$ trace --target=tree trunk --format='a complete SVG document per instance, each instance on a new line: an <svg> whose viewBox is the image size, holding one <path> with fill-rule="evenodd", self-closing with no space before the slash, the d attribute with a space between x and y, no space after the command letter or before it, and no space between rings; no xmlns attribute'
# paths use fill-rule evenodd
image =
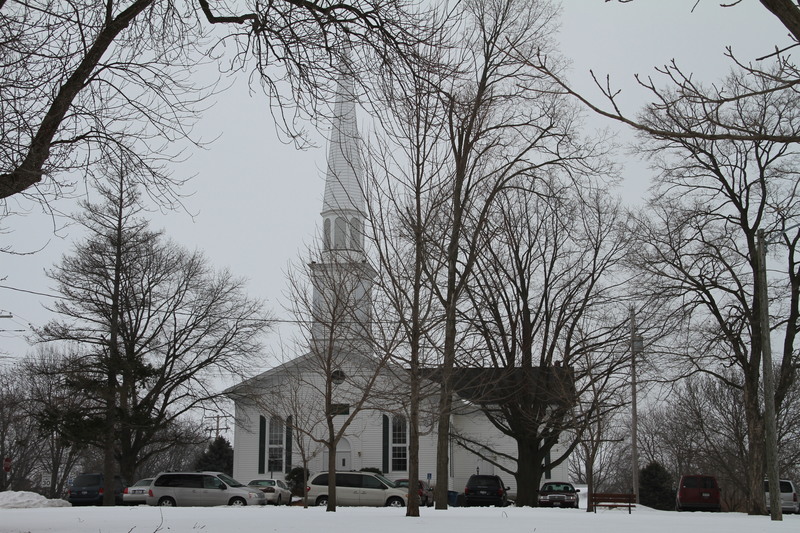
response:
<svg viewBox="0 0 800 533"><path fill-rule="evenodd" d="M755 515L761 515L766 514L763 483L765 472L764 459L765 455L764 432L764 423L760 406L760 396L758 392L758 380L751 377L745 381L744 394L745 414L747 421L747 427L749 444L748 449L749 459L746 474L747 485L744 489L747 499L748 514Z"/></svg>
<svg viewBox="0 0 800 533"><path fill-rule="evenodd" d="M415 337L412 347L410 395L410 418L409 423L410 427L409 458L409 495L407 505L406 516L419 517L420 513L419 507L420 501L417 496L419 481L419 363L419 336L416 331L411 335Z"/></svg>
<svg viewBox="0 0 800 533"><path fill-rule="evenodd" d="M326 444L328 448L328 498L326 512L336 512L336 450L337 442L333 437L334 433L333 432L332 424L329 419L330 432L331 438Z"/></svg>
<svg viewBox="0 0 800 533"><path fill-rule="evenodd" d="M518 453L517 470L516 475L517 487L516 506L523 506L538 507L538 491L542 475L542 462L536 439L522 437L517 440Z"/></svg>

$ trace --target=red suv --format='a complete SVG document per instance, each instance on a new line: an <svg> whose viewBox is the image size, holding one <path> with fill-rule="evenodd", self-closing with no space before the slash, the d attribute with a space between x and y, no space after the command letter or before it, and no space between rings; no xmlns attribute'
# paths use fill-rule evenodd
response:
<svg viewBox="0 0 800 533"><path fill-rule="evenodd" d="M676 511L694 510L720 511L720 490L716 480L713 476L705 475L685 475L681 477L676 498Z"/></svg>
<svg viewBox="0 0 800 533"><path fill-rule="evenodd" d="M433 505L433 492L431 488L422 480L418 480L419 486L418 492L420 501L419 505L427 507ZM409 479L404 478L395 480L396 487L409 487Z"/></svg>

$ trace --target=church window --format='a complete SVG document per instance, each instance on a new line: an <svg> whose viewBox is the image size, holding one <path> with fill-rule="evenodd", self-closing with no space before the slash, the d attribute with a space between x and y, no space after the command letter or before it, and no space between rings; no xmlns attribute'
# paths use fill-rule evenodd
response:
<svg viewBox="0 0 800 533"><path fill-rule="evenodd" d="M361 244L363 229L361 222L358 218L353 218L350 223L351 239L351 248L355 250L361 250Z"/></svg>
<svg viewBox="0 0 800 533"><path fill-rule="evenodd" d="M349 415L350 412L348 404L339 404L335 403L331 405L331 415L334 416L345 415Z"/></svg>
<svg viewBox="0 0 800 533"><path fill-rule="evenodd" d="M406 420L403 416L395 416L392 418L391 439L391 467L392 471L406 471L408 467L407 463L408 459L407 453L408 435Z"/></svg>
<svg viewBox="0 0 800 533"><path fill-rule="evenodd" d="M338 249L346 248L348 244L347 239L347 223L346 219L341 217L337 217L335 221L334 247Z"/></svg>
<svg viewBox="0 0 800 533"><path fill-rule="evenodd" d="M326 218L323 223L323 245L325 250L331 250L331 222L329 218Z"/></svg>
<svg viewBox="0 0 800 533"><path fill-rule="evenodd" d="M268 449L268 470L270 473L283 471L284 445L284 425L281 419L274 415L269 422Z"/></svg>

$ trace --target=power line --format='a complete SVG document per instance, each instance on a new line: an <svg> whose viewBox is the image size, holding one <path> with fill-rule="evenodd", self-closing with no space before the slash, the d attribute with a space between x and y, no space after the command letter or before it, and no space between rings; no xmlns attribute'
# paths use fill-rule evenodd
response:
<svg viewBox="0 0 800 533"><path fill-rule="evenodd" d="M64 296L46 293L39 292L5 285L0 285L0 288L5 289L11 290L24 293L58 299L65 299Z"/></svg>

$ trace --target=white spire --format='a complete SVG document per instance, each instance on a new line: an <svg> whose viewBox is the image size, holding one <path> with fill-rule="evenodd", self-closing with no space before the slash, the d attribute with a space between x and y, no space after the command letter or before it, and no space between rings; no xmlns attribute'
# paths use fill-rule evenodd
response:
<svg viewBox="0 0 800 533"><path fill-rule="evenodd" d="M364 225L366 215L364 193L362 185L363 165L360 157L358 132L356 118L356 100L353 77L345 72L339 80L329 141L326 182L321 215L323 219L323 250L346 251L357 254L350 259L363 259Z"/></svg>
<svg viewBox="0 0 800 533"><path fill-rule="evenodd" d="M323 218L337 212L348 217L356 216L364 217L364 199L362 187L362 178L363 168L359 153L359 142L356 118L356 101L353 77L344 73L339 80L330 139L327 163L327 172L322 214Z"/></svg>

